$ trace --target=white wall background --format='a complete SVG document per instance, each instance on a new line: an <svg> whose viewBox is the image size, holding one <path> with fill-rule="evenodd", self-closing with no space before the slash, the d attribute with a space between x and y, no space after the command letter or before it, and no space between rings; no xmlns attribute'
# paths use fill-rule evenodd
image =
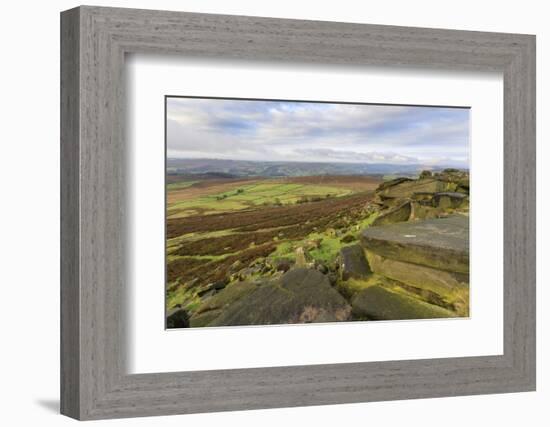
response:
<svg viewBox="0 0 550 427"><path fill-rule="evenodd" d="M2 201L0 208L0 284L4 292L0 304L1 345L0 360L3 372L0 377L0 423L11 426L25 425L64 426L74 422L58 414L59 301L59 11L79 5L74 1L57 0L48 2L31 1L3 3L1 24L2 60L0 68L0 185ZM127 426L170 425L231 426L255 426L304 425L327 426L354 424L415 427L481 425L514 426L521 425L544 426L550 423L550 371L547 363L550 338L547 325L550 315L545 303L550 295L546 285L549 280L548 270L543 271L544 262L549 256L548 226L541 219L548 214L550 193L543 182L550 182L550 171L543 166L550 161L548 145L542 142L549 139L549 124L543 120L550 115L548 84L550 72L550 30L545 3L539 0L507 1L473 1L447 2L422 0L381 2L297 0L262 1L246 0L184 0L130 1L94 1L98 5L339 21L527 33L537 34L538 76L538 249L538 392L527 393L314 407L108 421L108 425Z"/></svg>

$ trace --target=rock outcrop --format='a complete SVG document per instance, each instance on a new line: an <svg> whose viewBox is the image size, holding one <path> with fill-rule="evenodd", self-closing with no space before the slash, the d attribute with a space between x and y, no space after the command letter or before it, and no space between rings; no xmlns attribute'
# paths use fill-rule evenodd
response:
<svg viewBox="0 0 550 427"><path fill-rule="evenodd" d="M232 289L234 285L229 286L207 302L205 307L200 307L197 311L197 315L191 318L191 325L213 326L236 325L254 325L328 322L349 320L351 315L351 307L343 297L330 285L329 278L316 270L304 268L293 268L278 279L256 284L248 284L242 283L240 289L236 291ZM231 291L231 296L223 295Z"/></svg>
<svg viewBox="0 0 550 427"><path fill-rule="evenodd" d="M461 214L444 218L402 223L385 226L368 228L361 234L361 242L371 269L374 273L416 288L437 294L442 302L453 307L458 314L467 316L469 303L469 218Z"/></svg>
<svg viewBox="0 0 550 427"><path fill-rule="evenodd" d="M374 285L356 294L352 301L353 312L355 316L367 320L396 320L415 319L438 318L447 318L456 317L456 314L444 308L425 302L413 297L395 292L381 286Z"/></svg>
<svg viewBox="0 0 550 427"><path fill-rule="evenodd" d="M166 318L167 319L166 324L167 328L185 328L189 327L189 317L187 312L183 308L179 307L169 311Z"/></svg>
<svg viewBox="0 0 550 427"><path fill-rule="evenodd" d="M376 227L369 227L361 233L361 242L364 249L390 259L431 267L442 270L463 273L469 273L469 217L462 215L453 215L446 218L406 222Z"/></svg>
<svg viewBox="0 0 550 427"><path fill-rule="evenodd" d="M295 262L297 267L308 267L312 266L313 261L311 257L308 252L307 248L301 246L296 249L295 253L295 257L296 261Z"/></svg>
<svg viewBox="0 0 550 427"><path fill-rule="evenodd" d="M354 314L376 319L469 316L469 177L467 173L456 169L447 169L439 173L423 172L418 180L400 178L383 183L375 192L380 214L370 227L365 229L360 236L360 243L373 278L365 283L365 288L356 293L353 300ZM376 284L376 278L385 279Z"/></svg>
<svg viewBox="0 0 550 427"><path fill-rule="evenodd" d="M411 215L411 201L407 200L395 206L390 208L380 214L374 221L372 225L375 226L379 225L392 224L392 223L408 221Z"/></svg>
<svg viewBox="0 0 550 427"><path fill-rule="evenodd" d="M251 282L237 282L231 284L215 295L201 303L190 318L190 326L193 327L206 326L211 322L218 317L230 306L257 289L258 284Z"/></svg>
<svg viewBox="0 0 550 427"><path fill-rule="evenodd" d="M466 194L459 192L441 192L434 194L433 199L434 205L444 209L455 208L460 208L468 206L468 197Z"/></svg>
<svg viewBox="0 0 550 427"><path fill-rule="evenodd" d="M365 278L372 273L365 257L363 249L360 245L353 245L342 248L340 252L340 268L339 268L342 280L346 281L351 278Z"/></svg>
<svg viewBox="0 0 550 427"><path fill-rule="evenodd" d="M442 217L448 215L450 211L460 210L466 214L469 206L469 173L453 169L447 169L438 173L427 171L422 172L419 179L415 180L408 178L397 178L383 183L377 188L375 199L379 207L379 214L373 225L385 225L393 223Z"/></svg>

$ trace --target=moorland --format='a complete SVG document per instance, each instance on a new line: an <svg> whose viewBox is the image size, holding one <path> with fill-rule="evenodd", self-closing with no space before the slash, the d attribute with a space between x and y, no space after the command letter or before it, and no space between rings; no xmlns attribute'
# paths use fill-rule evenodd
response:
<svg viewBox="0 0 550 427"><path fill-rule="evenodd" d="M405 168L388 165L367 168L351 164L285 163L168 159L166 181L166 302L168 327L187 327L315 322L463 316L468 314L467 272L461 262L457 268L444 264L433 265L433 257L449 246L448 230L458 225L459 249L449 254L450 258L460 258L463 239L468 237L464 227L455 220L468 217L469 184L467 172L452 169L422 172L420 166L410 165ZM407 265L409 259L395 253L395 245L388 251L379 243L391 240L393 225L400 223L409 223L421 228L425 221L435 221L436 233L442 234L444 247L426 251L424 258ZM365 230L376 229L387 232L382 238L365 235ZM429 247L434 240L430 234L426 238ZM426 223L429 233L433 233L434 226Z"/></svg>

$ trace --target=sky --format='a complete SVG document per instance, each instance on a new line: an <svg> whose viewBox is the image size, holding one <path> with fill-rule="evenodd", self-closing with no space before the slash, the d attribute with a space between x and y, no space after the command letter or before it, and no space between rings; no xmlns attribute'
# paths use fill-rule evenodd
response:
<svg viewBox="0 0 550 427"><path fill-rule="evenodd" d="M169 97L167 101L167 157L172 158L205 158L245 160L413 164L422 164L428 166L450 166L467 168L469 163L469 109L457 108L302 102L263 101Z"/></svg>

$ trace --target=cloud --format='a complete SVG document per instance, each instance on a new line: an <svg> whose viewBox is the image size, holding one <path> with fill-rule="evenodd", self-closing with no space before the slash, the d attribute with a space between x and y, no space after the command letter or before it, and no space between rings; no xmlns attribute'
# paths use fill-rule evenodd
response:
<svg viewBox="0 0 550 427"><path fill-rule="evenodd" d="M190 98L168 98L167 103L167 133L168 155L172 157L189 158L206 157L251 160L326 161L377 163L404 163L417 162L436 165L445 161L467 166L469 157L469 110L456 108L397 106L296 102L231 100Z"/></svg>
<svg viewBox="0 0 550 427"><path fill-rule="evenodd" d="M418 163L420 159L413 157L390 152L363 152L343 150L335 150L323 148L317 149L313 148L303 149L295 149L296 154L307 158L322 159L330 158L342 162L380 163L404 164L409 163Z"/></svg>

